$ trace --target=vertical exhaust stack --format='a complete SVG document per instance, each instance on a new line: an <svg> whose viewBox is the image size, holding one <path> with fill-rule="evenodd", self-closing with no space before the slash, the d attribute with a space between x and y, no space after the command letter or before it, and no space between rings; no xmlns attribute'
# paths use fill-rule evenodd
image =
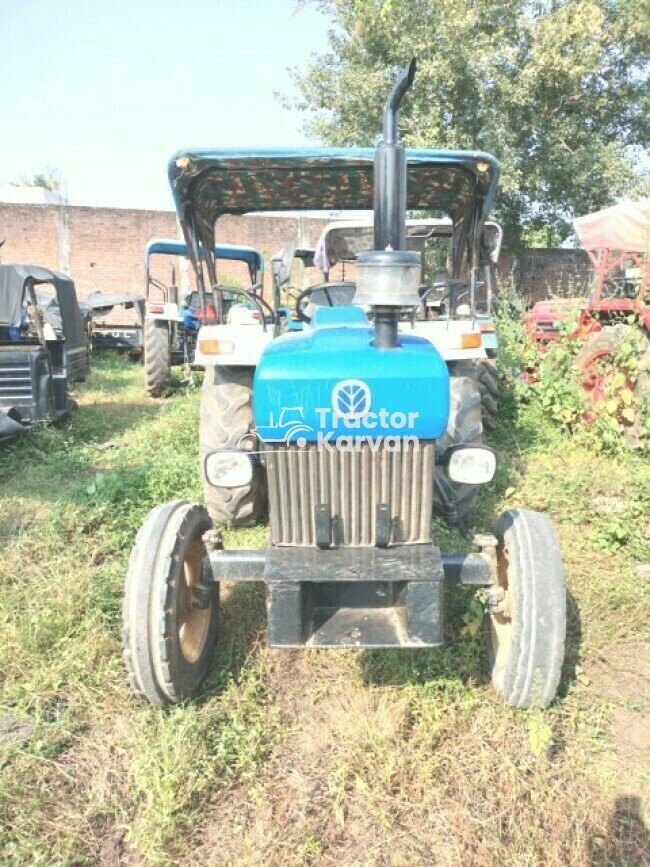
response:
<svg viewBox="0 0 650 867"><path fill-rule="evenodd" d="M375 348L388 349L397 348L398 311L400 307L416 305L419 301L420 261L418 256L406 251L406 151L398 142L398 112L404 94L411 88L417 64L414 58L402 72L391 90L385 105L383 142L376 150L374 165L374 251L361 254L357 260L357 291L354 302L373 306L375 325Z"/></svg>

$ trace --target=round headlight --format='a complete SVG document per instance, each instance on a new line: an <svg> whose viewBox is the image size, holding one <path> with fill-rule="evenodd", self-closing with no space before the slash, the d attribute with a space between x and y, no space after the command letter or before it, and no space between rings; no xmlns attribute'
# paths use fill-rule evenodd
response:
<svg viewBox="0 0 650 867"><path fill-rule="evenodd" d="M249 455L244 452L236 450L224 451L210 453L205 460L205 475L209 483L216 487L239 487L247 485L251 482L253 474L253 466Z"/></svg>
<svg viewBox="0 0 650 867"><path fill-rule="evenodd" d="M496 469L496 456L492 450L484 447L466 446L457 446L451 452L448 464L448 474L451 479L456 482L470 485L483 484L492 480Z"/></svg>

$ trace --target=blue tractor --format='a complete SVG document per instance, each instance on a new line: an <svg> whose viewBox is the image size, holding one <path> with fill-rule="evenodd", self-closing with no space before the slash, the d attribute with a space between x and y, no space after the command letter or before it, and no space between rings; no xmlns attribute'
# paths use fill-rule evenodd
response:
<svg viewBox="0 0 650 867"><path fill-rule="evenodd" d="M219 630L219 586L224 581L263 581L266 589L269 645L279 648L423 648L440 646L443 640L443 587L447 583L483 588L487 617L487 649L492 682L506 703L515 707L546 706L556 696L564 654L566 597L561 554L555 530L545 515L527 510L508 510L498 521L493 533L474 536L475 551L464 555L441 552L432 534L434 479L441 478L449 489L488 483L495 472L495 453L479 444L445 441L450 409L450 374L439 352L428 340L398 330L399 312L417 303L421 260L405 248L406 209L447 211L461 226L465 249L474 260L498 180L499 164L489 154L405 149L397 141L398 108L416 73L414 61L399 76L386 103L383 142L376 151L341 149L292 152L190 151L177 154L169 164L172 187L202 294L207 276L217 299L214 263L197 253L212 249L215 223L222 214L288 209L374 209L374 249L358 256L354 304L317 304L310 327L269 341L257 366L250 395L232 410L252 417L238 444L203 455L205 476L214 487L247 490L261 467L267 479L270 532L266 550L224 550L204 506L177 500L152 510L137 535L126 579L124 606L124 654L131 685L138 695L161 707L193 696L206 674ZM333 298L337 287L320 284L314 291Z"/></svg>
<svg viewBox="0 0 650 867"><path fill-rule="evenodd" d="M158 398L168 390L171 380L171 367L182 364L187 371L205 364L197 347L199 331L203 324L216 321L216 311L213 301L213 292L201 293L194 291L187 294L180 304L175 265L171 269L171 280L168 284L152 275L152 258L160 256L173 257L175 261L188 255L187 244L177 239L156 239L149 241L145 249L145 304L143 336L145 383L148 394ZM254 293L260 288L264 269L263 256L253 248L223 244L216 246L211 244L211 261L241 262L247 267L250 280L249 291ZM221 310L243 300L248 301L248 294L235 287L218 284ZM201 249L197 254L201 259L204 255Z"/></svg>

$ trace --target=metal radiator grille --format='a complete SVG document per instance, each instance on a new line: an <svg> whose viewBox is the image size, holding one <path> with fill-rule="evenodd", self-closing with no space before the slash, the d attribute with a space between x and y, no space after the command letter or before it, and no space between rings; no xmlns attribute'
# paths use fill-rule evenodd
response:
<svg viewBox="0 0 650 867"><path fill-rule="evenodd" d="M315 509L316 505L329 504L333 530L333 544L340 546L374 546L376 542L377 505L385 503L388 507L392 526L391 543L430 542L435 451L434 442L419 442L416 447L406 444L398 451L389 451L383 448L373 451L365 443L356 451L326 451L311 443L303 448L281 445L269 445L266 456L269 491L269 503L272 545L314 546L316 542Z"/></svg>
<svg viewBox="0 0 650 867"><path fill-rule="evenodd" d="M22 362L7 362L0 359L0 406L13 407L30 407L32 403L32 387L29 360Z"/></svg>

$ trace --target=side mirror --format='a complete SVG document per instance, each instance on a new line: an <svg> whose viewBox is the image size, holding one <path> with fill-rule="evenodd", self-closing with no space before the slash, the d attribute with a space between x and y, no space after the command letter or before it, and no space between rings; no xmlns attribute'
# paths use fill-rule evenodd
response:
<svg viewBox="0 0 650 867"><path fill-rule="evenodd" d="M288 283L290 278L291 270L296 249L296 244L293 242L282 249L272 257L271 264L273 277L275 285L280 287Z"/></svg>
<svg viewBox="0 0 650 867"><path fill-rule="evenodd" d="M486 264L497 265L499 260L503 237L503 229L499 224L490 222L485 224L483 232L482 242L481 246L482 250L482 255Z"/></svg>

